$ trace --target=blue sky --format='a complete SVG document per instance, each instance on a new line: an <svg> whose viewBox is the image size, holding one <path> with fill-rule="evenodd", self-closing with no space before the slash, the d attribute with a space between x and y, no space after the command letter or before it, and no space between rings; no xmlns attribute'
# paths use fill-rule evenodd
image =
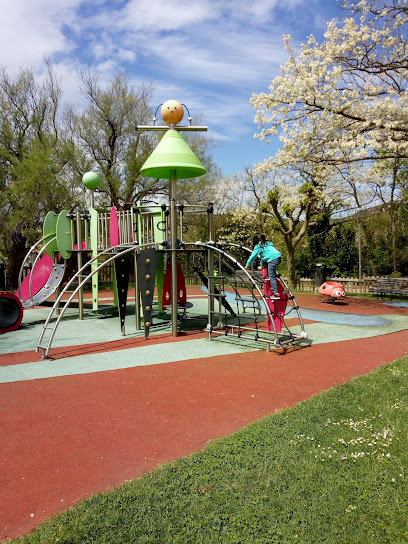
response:
<svg viewBox="0 0 408 544"><path fill-rule="evenodd" d="M60 78L66 102L77 103L81 100L78 84L77 70L88 65L97 70L102 80L109 81L118 70L125 70L132 84L153 83L156 89L153 108L169 99L175 99L187 105L193 118L198 113L209 129L209 134L221 144L214 152L214 158L225 174L232 174L263 160L275 152L279 142L268 145L253 138L256 128L254 121L255 112L248 102L252 93L266 91L271 81L279 72L279 66L287 60L282 41L283 34L291 34L295 46L302 44L311 33L321 40L328 19L345 16L334 0L221 0L45 0L13 0L2 6L0 41L0 63L11 75L21 67L31 66L40 74L44 67L44 57L51 59Z"/></svg>

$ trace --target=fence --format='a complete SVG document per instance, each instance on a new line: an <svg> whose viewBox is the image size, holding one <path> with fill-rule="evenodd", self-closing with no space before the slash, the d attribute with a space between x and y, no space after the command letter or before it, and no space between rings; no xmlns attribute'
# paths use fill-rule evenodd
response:
<svg viewBox="0 0 408 544"><path fill-rule="evenodd" d="M379 276L375 277L365 277L361 279L353 278L343 278L339 277L327 278L327 281L334 281L340 283L344 286L346 294L350 295L355 294L369 294L369 289L374 283ZM304 292L317 293L319 288L315 284L315 279L307 278L299 278L296 283L295 290ZM197 285L202 284L198 274L194 273L186 277L186 284ZM283 277L287 283L289 279L284 276Z"/></svg>
<svg viewBox="0 0 408 544"><path fill-rule="evenodd" d="M334 277L332 278L327 278L327 281L332 281L340 283L344 286L346 294L350 295L353 294L369 294L369 289L374 283L374 281L379 277L365 277L361 279L351 278L340 278ZM316 287L314 279L305 278L301 278L297 280L296 289L301 291L308 292L318 292L318 287Z"/></svg>
<svg viewBox="0 0 408 544"><path fill-rule="evenodd" d="M344 286L346 294L350 295L355 294L369 294L369 289L374 283L379 276L374 276L370 277L365 277L361 279L353 278L343 278L339 277L327 278L327 281L333 281L341 283ZM295 289L303 292L318 292L318 288L315 284L315 280L310 278L299 278L295 287ZM99 280L103 283L109 283L113 281L112 268L111 264L103 267L99 273ZM197 273L193 273L186 276L186 284L193 285L200 285L201 281ZM24 268L23 278L27 275L30 270L29 266ZM286 277L283 278L288 281Z"/></svg>

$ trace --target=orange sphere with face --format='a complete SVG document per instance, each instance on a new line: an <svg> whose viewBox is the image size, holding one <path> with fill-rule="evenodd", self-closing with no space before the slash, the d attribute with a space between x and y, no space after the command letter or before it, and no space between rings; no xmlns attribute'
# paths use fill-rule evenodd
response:
<svg viewBox="0 0 408 544"><path fill-rule="evenodd" d="M180 122L183 118L184 114L183 106L178 101L174 100L168 100L162 105L161 110L161 115L164 121L169 124L176 124Z"/></svg>

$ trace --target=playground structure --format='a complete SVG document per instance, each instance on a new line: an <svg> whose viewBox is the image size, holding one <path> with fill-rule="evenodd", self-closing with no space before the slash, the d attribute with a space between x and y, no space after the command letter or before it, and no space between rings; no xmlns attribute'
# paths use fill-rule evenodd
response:
<svg viewBox="0 0 408 544"><path fill-rule="evenodd" d="M91 171L82 176L84 184L90 191L91 206L88 210L76 211L62 210L58 215L50 211L45 218L42 238L30 249L20 271L18 297L23 308L37 306L55 294L56 299L44 324L36 348L44 359L48 356L57 330L68 308L77 305L79 320L84 319L84 288L90 284L92 291L92 307L89 312L94 316L100 313L98 274L104 266L113 265L114 303L119 313L121 333L125 335L125 324L130 278L133 274L136 331L142 331L147 340L156 315L164 316L169 308L172 335L177 336L186 316L186 309L192 307L186 296L185 275L180 262L182 256L189 264L189 272L198 272L208 296L208 308L205 328L210 339L216 334L265 342L268 351L272 346L283 348L301 339L307 338L299 308L287 284L280 278L279 288L281 299L277 301L269 299L270 283L265 270L262 275L247 272L235 252L251 252L243 246L214 241L213 204L192 206L177 203L177 179L203 176L205 169L179 133L185 130L206 130L206 127L178 126L184 115L183 106L175 101L169 101L162 105L161 113L166 126L139 126L137 130L160 130L166 132L140 171L145 175L169 180L169 198L167 203L148 206L139 201L128 210L101 210L94 206L94 191L99 185L99 176ZM186 222L190 214L207 214L208 242L197 242L184 240ZM285 324L285 315L294 311L300 322L301 334L293 334ZM29 258L34 259L30 273L23 281L21 272ZM261 326L266 312L268 328ZM155 286L157 290L157 309L154 300Z"/></svg>

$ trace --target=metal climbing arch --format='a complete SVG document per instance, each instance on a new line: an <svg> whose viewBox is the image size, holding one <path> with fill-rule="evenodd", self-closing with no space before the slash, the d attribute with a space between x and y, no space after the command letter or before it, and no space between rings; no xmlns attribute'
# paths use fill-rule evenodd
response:
<svg viewBox="0 0 408 544"><path fill-rule="evenodd" d="M208 324L206 329L210 338L214 335L228 335L266 343L268 352L272 346L283 348L307 337L301 313L294 296L285 280L280 275L279 280L283 285L283 302L292 302L285 312L278 309L276 304L270 304L268 298L263 292L264 284L262 278L247 271L237 258L225 250L229 247L239 249L251 253L250 249L240 245L219 242L215 243L196 242L195 246L206 248L210 254L208 261ZM299 334L294 334L286 324L286 319L293 311L298 319L301 329ZM265 329L263 311L266 312L269 329ZM231 311L230 303L235 303L233 311Z"/></svg>
<svg viewBox="0 0 408 544"><path fill-rule="evenodd" d="M157 247L157 244L148 243L141 245L134 244L130 246L127 244L123 244L106 249L91 259L76 272L65 286L56 299L44 324L38 340L36 350L41 352L41 358L48 357L56 331L66 311L75 297L81 290L88 281L104 267L125 256L131 253L137 254L140 250L150 247ZM78 285L70 294L68 300L63 300L64 295L68 292L72 284L78 279ZM107 259L96 267L92 268L92 264L103 256L107 256ZM91 270L87 275L83 274L86 269ZM136 312L140 308L136 303ZM58 316L54 322L52 319L56 315ZM136 318L138 322L138 316Z"/></svg>

